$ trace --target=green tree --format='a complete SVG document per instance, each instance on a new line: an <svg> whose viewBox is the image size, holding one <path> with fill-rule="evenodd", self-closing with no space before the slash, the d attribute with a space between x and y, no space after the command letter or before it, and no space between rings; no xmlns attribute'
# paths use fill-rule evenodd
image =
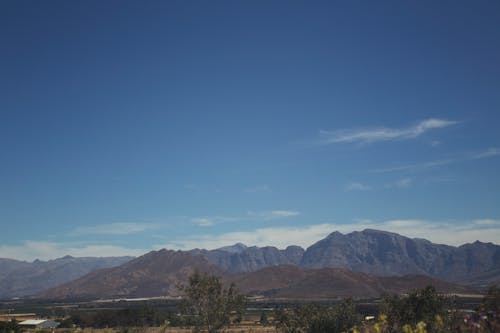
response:
<svg viewBox="0 0 500 333"><path fill-rule="evenodd" d="M490 287L489 288L487 294L485 295L483 299L482 304L485 310L486 311L490 311L498 313L500 313L500 287L499 287L495 285Z"/></svg>
<svg viewBox="0 0 500 333"><path fill-rule="evenodd" d="M447 318L448 300L437 292L433 286L427 286L425 288L413 291L407 297L394 296L386 298L382 310L387 316L387 322L389 331L394 332L400 332L405 324L414 327L419 323L422 322L426 323L426 328L428 332L434 332L441 331L442 326L444 325L443 320Z"/></svg>
<svg viewBox="0 0 500 333"><path fill-rule="evenodd" d="M268 317L265 311L262 311L260 316L260 320L259 321L262 326L267 326L269 324Z"/></svg>
<svg viewBox="0 0 500 333"><path fill-rule="evenodd" d="M189 285L182 285L178 288L184 293L184 300L183 313L190 315L195 315L199 317L202 325L206 328L209 333L219 332L224 328L230 325L232 322L240 320L244 309L245 301L245 296L239 293L234 284L232 284L226 289L218 277L209 275L205 273L201 274L196 272L189 277Z"/></svg>
<svg viewBox="0 0 500 333"><path fill-rule="evenodd" d="M20 331L20 327L15 319L12 320L7 322L0 322L0 333L16 333Z"/></svg>

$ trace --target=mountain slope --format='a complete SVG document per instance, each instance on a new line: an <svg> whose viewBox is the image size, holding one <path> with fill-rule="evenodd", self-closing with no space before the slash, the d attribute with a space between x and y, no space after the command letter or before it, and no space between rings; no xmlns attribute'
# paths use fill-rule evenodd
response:
<svg viewBox="0 0 500 333"><path fill-rule="evenodd" d="M85 298L138 297L171 296L180 295L177 285L187 283L190 274L195 270L218 276L227 284L234 283L242 291L251 295L261 295L273 298L301 299L345 297L377 297L384 293L400 293L431 284L439 290L447 292L471 292L468 288L423 276L379 277L343 269L324 268L320 269L305 269L291 265L283 265L268 267L255 272L232 274L225 273L209 262L201 255L162 250L150 253L117 267L93 272L81 278L61 286L43 292L37 297L52 299Z"/></svg>
<svg viewBox="0 0 500 333"><path fill-rule="evenodd" d="M190 274L195 270L217 275L224 274L219 268L210 263L202 256L180 251L173 251L162 250L153 251L117 267L95 271L73 281L43 292L38 297L56 299L72 297L73 298L131 297L174 296L179 294L177 284L186 282Z"/></svg>
<svg viewBox="0 0 500 333"><path fill-rule="evenodd" d="M472 292L470 288L419 275L395 276L386 277L374 276L363 273L355 272L344 269L327 268L317 269L304 269L296 266L282 265L283 266L268 267L256 272L242 273L232 277L231 281L247 293L255 295L263 295L268 297L293 299L308 298L360 297L377 297L385 293L403 293L416 288L422 288L432 284L438 291L448 293L452 292L459 293Z"/></svg>
<svg viewBox="0 0 500 333"><path fill-rule="evenodd" d="M97 269L117 266L131 259L131 257L104 257L100 258L88 257L75 258L70 256L47 261L36 260L32 263L8 259L0 259L0 298L19 297L30 295L75 279Z"/></svg>
<svg viewBox="0 0 500 333"><path fill-rule="evenodd" d="M500 246L489 243L476 242L472 244L467 244L457 247L435 244L423 239L412 239L393 233L368 229L361 232L354 232L344 235L338 232L333 233L309 247L305 252L300 265L307 268L323 268L327 267L344 268L354 271L380 275L392 275L421 274L452 281L462 280L471 275L476 274L500 267Z"/></svg>

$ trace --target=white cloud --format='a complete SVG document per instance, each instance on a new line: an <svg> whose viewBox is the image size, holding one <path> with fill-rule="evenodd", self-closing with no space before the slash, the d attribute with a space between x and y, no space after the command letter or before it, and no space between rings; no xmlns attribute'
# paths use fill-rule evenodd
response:
<svg viewBox="0 0 500 333"><path fill-rule="evenodd" d="M401 189L410 188L413 184L413 179L409 178L403 178L391 183L388 184L384 187L389 188L394 188Z"/></svg>
<svg viewBox="0 0 500 333"><path fill-rule="evenodd" d="M374 173L384 173L391 172L404 171L415 172L438 167L446 165L453 163L457 161L457 159L442 159L444 160L439 160L420 163L410 164L393 167L373 170Z"/></svg>
<svg viewBox="0 0 500 333"><path fill-rule="evenodd" d="M471 157L473 159L481 159L490 157L499 156L500 154L500 149L495 147L493 147L483 151L472 154Z"/></svg>
<svg viewBox="0 0 500 333"><path fill-rule="evenodd" d="M500 226L500 220L488 219L481 219L477 220L474 220L473 223L474 225L479 226Z"/></svg>
<svg viewBox="0 0 500 333"><path fill-rule="evenodd" d="M412 126L404 128L389 128L381 127L377 128L355 129L349 129L326 131L324 130L320 131L320 144L349 143L360 143L365 144L383 141L402 140L417 138L430 130L448 127L456 124L459 122L450 120L430 118L422 121Z"/></svg>
<svg viewBox="0 0 500 333"><path fill-rule="evenodd" d="M300 215L300 212L296 211L286 210L271 210L273 211L254 212L250 211L249 210L248 215L252 217L256 217L264 220L268 220L284 218L292 217Z"/></svg>
<svg viewBox="0 0 500 333"><path fill-rule="evenodd" d="M410 237L427 239L436 243L440 243L452 245L460 245L478 240L485 242L492 242L500 245L500 221L491 219L485 220L474 220L465 222L461 222L414 220L392 220L384 222L381 226L387 230L396 232ZM488 220L488 223L483 223Z"/></svg>
<svg viewBox="0 0 500 333"><path fill-rule="evenodd" d="M371 188L372 187L358 182L354 182L349 184L346 186L346 191L365 191L373 189Z"/></svg>
<svg viewBox="0 0 500 333"><path fill-rule="evenodd" d="M213 226L217 224L229 222L241 221L243 219L242 217L232 216L218 215L214 215L216 216L204 216L194 217L182 216L177 218L181 219L186 220L197 225L201 227L208 227Z"/></svg>
<svg viewBox="0 0 500 333"><path fill-rule="evenodd" d="M199 226L203 227L207 227L212 226L214 225L214 221L212 219L203 217L199 217L201 218L192 218L191 221Z"/></svg>
<svg viewBox="0 0 500 333"><path fill-rule="evenodd" d="M46 242L28 240L19 245L0 245L0 257L31 261L35 259L46 260L62 257L68 255L76 257L97 257L120 256L139 256L144 254L150 250L145 249L129 248L119 246L109 245L80 245L68 243Z"/></svg>
<svg viewBox="0 0 500 333"><path fill-rule="evenodd" d="M184 219L201 227L210 227L218 224L230 222L247 221L247 222L252 221L258 220L265 221L277 219L293 217L301 214L297 211L285 210L272 210L270 211L263 211L257 212L249 211L246 215L238 216L231 216L219 215L211 216L189 217L184 216L179 218Z"/></svg>
<svg viewBox="0 0 500 333"><path fill-rule="evenodd" d="M491 219L475 220L463 222L433 221L414 219L401 219L378 222L367 219L361 219L349 224L319 224L301 227L277 227L259 228L251 231L237 232L230 232L217 235L196 235L186 238L179 239L158 247L185 250L195 248L213 249L241 242L248 245L265 246L275 246L279 248L284 248L289 245L298 245L306 248L334 231L345 233L367 229L377 229L397 233L412 238L424 238L435 243L452 245L456 246L476 241L489 242L500 244L500 220Z"/></svg>
<svg viewBox="0 0 500 333"><path fill-rule="evenodd" d="M486 218L460 222L452 221L435 221L416 219L396 219L378 222L368 219L360 219L348 224L340 224L328 223L297 227L290 226L259 228L249 231L237 231L218 234L203 234L175 239L167 244L158 245L153 248L157 249L162 248L186 250L196 248L212 249L240 242L250 245L263 246L275 246L279 248L284 248L289 245L298 245L305 248L322 239L332 232L337 231L344 233L370 228L394 232L412 238L424 238L436 243L452 245L460 245L478 240L500 244L500 220ZM139 256L146 253L152 249L130 248L112 245L90 245L70 243L42 242L28 240L18 245L0 245L0 257L24 260L31 260L38 259L47 260L69 255L77 257L90 256L94 257L113 256Z"/></svg>
<svg viewBox="0 0 500 333"><path fill-rule="evenodd" d="M92 234L115 235L125 235L129 234L140 233L149 230L157 229L159 227L157 225L150 223L130 223L115 223L96 225L97 226L80 227L76 228L73 232L73 234Z"/></svg>
<svg viewBox="0 0 500 333"><path fill-rule="evenodd" d="M275 246L279 248L283 248L289 245L307 246L324 237L334 230L330 224L320 224L304 227L279 227L259 228L252 231L230 232L217 235L198 235L183 239L179 239L167 244L160 246L161 247L185 250L195 248L200 248L213 249L233 244L240 242L248 245L265 246Z"/></svg>

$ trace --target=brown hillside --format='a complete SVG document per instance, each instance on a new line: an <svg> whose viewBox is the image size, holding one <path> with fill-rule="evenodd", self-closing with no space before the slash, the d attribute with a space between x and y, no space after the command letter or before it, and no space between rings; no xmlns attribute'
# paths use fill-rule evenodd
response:
<svg viewBox="0 0 500 333"><path fill-rule="evenodd" d="M431 284L440 292L471 292L470 288L419 275L396 277L381 277L340 269L327 268L306 270L293 266L276 266L266 268L256 272L237 275L231 279L242 290L250 294L278 298L301 299L334 298L357 297L361 298L368 297L377 297L385 293L404 293L416 288L421 288Z"/></svg>
<svg viewBox="0 0 500 333"><path fill-rule="evenodd" d="M189 275L195 270L206 272L217 275L222 275L221 269L209 263L202 255L194 255L180 251L173 251L161 250L152 252L117 267L113 268L95 271L81 278L55 288L50 289L38 295L39 297L55 299L64 298L86 298L95 297L99 298L114 297L146 297L168 295L172 296L180 294L177 288L179 283L183 283L187 281Z"/></svg>

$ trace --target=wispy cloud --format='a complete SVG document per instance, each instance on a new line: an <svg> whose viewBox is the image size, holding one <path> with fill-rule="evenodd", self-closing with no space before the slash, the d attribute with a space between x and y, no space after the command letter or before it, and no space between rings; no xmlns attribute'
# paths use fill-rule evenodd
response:
<svg viewBox="0 0 500 333"><path fill-rule="evenodd" d="M411 178L402 178L395 181L386 184L382 186L383 185L376 186L368 185L364 183L357 182L353 182L347 185L345 188L346 191L369 191L373 190L394 189L404 189L412 187L414 180Z"/></svg>
<svg viewBox="0 0 500 333"><path fill-rule="evenodd" d="M475 153L470 156L470 158L475 159L481 159L490 157L499 156L500 154L500 149L495 147L493 147L483 151Z"/></svg>
<svg viewBox="0 0 500 333"><path fill-rule="evenodd" d="M191 221L199 226L204 227L209 227L214 225L215 224L213 219L201 217L197 218L192 218Z"/></svg>
<svg viewBox="0 0 500 333"><path fill-rule="evenodd" d="M218 224L232 222L239 222L262 221L266 221L271 220L288 218L300 215L300 212L296 211L288 210L272 210L268 211L248 211L246 215L228 216L224 215L204 216L186 217L188 216L178 217L178 218L192 223L201 227L210 227Z"/></svg>
<svg viewBox="0 0 500 333"><path fill-rule="evenodd" d="M473 225L478 226L498 226L500 229L500 220L490 219L479 219L473 221Z"/></svg>
<svg viewBox="0 0 500 333"><path fill-rule="evenodd" d="M378 173L382 173L398 171L406 171L415 172L424 170L443 166L454 163L458 161L457 159L443 159L439 160L431 161L421 163L409 164L392 167L377 169L373 170L373 172Z"/></svg>
<svg viewBox="0 0 500 333"><path fill-rule="evenodd" d="M500 149L495 147L484 150L471 153L466 153L461 156L457 157L424 162L420 163L409 164L392 167L377 169L371 171L376 173L399 172L397 171L415 172L424 171L428 169L436 168L456 163L474 160L483 159L500 156Z"/></svg>
<svg viewBox="0 0 500 333"><path fill-rule="evenodd" d="M321 144L352 143L359 143L364 144L384 141L401 140L413 139L418 137L431 130L443 128L458 124L458 122L456 121L441 119L431 118L422 121L412 126L403 128L388 128L384 127L357 129L325 130L321 130L319 134L320 135L319 142Z"/></svg>
<svg viewBox="0 0 500 333"><path fill-rule="evenodd" d="M292 217L300 215L300 212L296 211L286 210L274 210L270 211L254 212L250 211L248 212L248 216L250 216L254 218L256 217L264 220L268 220L284 218Z"/></svg>
<svg viewBox="0 0 500 333"><path fill-rule="evenodd" d="M347 191L367 191L372 189L372 187L368 185L361 183L357 182L353 182L349 184L345 187L346 192Z"/></svg>
<svg viewBox="0 0 500 333"><path fill-rule="evenodd" d="M108 245L81 245L69 243L45 242L28 240L19 245L0 245L0 257L5 258L11 258L19 260L26 260L31 261L36 259L45 260L53 259L69 255L76 257L92 257L115 256L139 256L149 251L148 249L129 248L120 246Z"/></svg>
<svg viewBox="0 0 500 333"><path fill-rule="evenodd" d="M233 222L242 220L242 217L235 216L215 215L216 216L212 216L190 217L183 217L181 218L186 219L192 223L193 223L201 227L210 227L220 223Z"/></svg>
<svg viewBox="0 0 500 333"><path fill-rule="evenodd" d="M403 178L391 183L387 184L386 187L388 188L392 188L403 189L410 188L413 184L413 179L411 178Z"/></svg>
<svg viewBox="0 0 500 333"><path fill-rule="evenodd" d="M157 229L158 225L150 223L129 223L127 222L123 223L118 223L103 224L92 226L79 227L74 230L72 234L91 234L114 235L125 235L129 234L140 233L149 230Z"/></svg>
<svg viewBox="0 0 500 333"><path fill-rule="evenodd" d="M438 243L453 245L460 245L478 240L485 242L492 242L500 245L500 220L490 219L481 219L462 222L456 221L438 221L402 219L403 220L390 220L381 224L382 228L415 238L423 238Z"/></svg>
<svg viewBox="0 0 500 333"><path fill-rule="evenodd" d="M275 246L279 248L283 248L289 245L307 246L332 232L332 225L326 224L319 224L305 227L277 227L261 228L251 231L233 232L229 232L218 235L198 235L183 239L179 239L167 244L159 246L174 249L185 249L200 248L213 249L239 242L249 245L264 246Z"/></svg>

